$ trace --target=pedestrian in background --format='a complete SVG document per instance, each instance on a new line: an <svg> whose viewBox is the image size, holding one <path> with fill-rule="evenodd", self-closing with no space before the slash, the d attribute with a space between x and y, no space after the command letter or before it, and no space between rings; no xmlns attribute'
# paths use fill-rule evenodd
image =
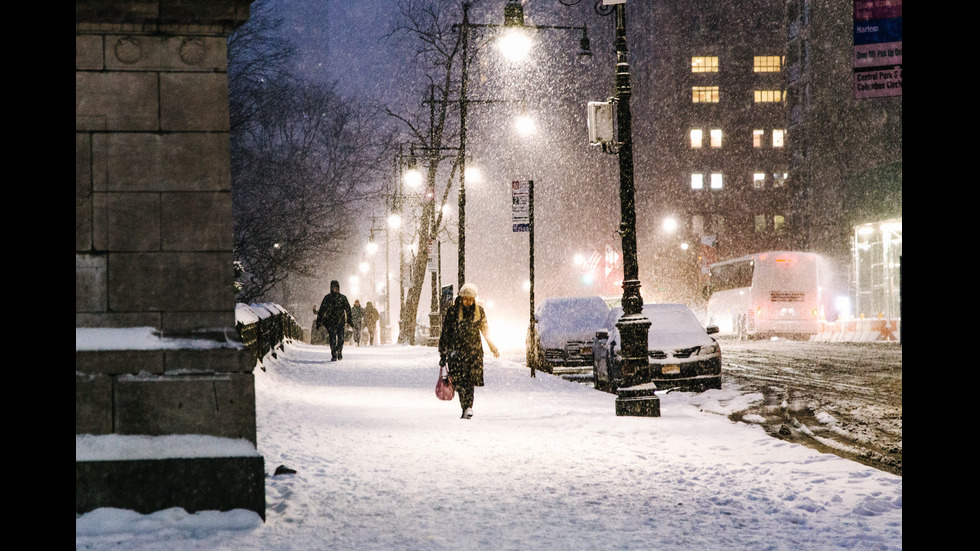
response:
<svg viewBox="0 0 980 551"><path fill-rule="evenodd" d="M376 331L376 325L380 319L380 312L374 307L373 303L368 301L364 311L363 321L368 331L368 345L373 345Z"/></svg>
<svg viewBox="0 0 980 551"><path fill-rule="evenodd" d="M314 320L311 327L311 333L310 344L317 345L327 345L329 341L325 329L319 325L318 308L315 303L312 307L312 312L314 315Z"/></svg>
<svg viewBox="0 0 980 551"><path fill-rule="evenodd" d="M351 315L353 323L353 330L352 339L353 343L359 346L362 339L362 325L364 313L364 309L360 304L359 300L355 299L354 303L351 309Z"/></svg>
<svg viewBox="0 0 980 551"><path fill-rule="evenodd" d="M340 293L339 281L333 280L330 285L330 291L322 300L317 316L317 328L325 327L328 332L332 361L341 360L344 343L345 324L353 326L350 304L346 296Z"/></svg>
<svg viewBox="0 0 980 551"><path fill-rule="evenodd" d="M459 398L463 419L470 419L473 415L474 390L476 386L484 386L483 355L482 335L494 356L499 358L499 351L488 335L488 324L485 312L482 306L476 304L477 290L475 285L467 283L460 288L459 295L445 313L439 342L440 366L448 366L448 371Z"/></svg>

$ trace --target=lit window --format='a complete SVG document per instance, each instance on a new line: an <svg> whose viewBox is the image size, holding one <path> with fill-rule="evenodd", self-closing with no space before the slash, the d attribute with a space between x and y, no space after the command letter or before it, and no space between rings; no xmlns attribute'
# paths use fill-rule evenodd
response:
<svg viewBox="0 0 980 551"><path fill-rule="evenodd" d="M710 176L710 185L711 189L723 189L723 181L721 173L712 173Z"/></svg>
<svg viewBox="0 0 980 551"><path fill-rule="evenodd" d="M700 173L693 173L691 176L691 189L699 190L704 188L704 175Z"/></svg>
<svg viewBox="0 0 980 551"><path fill-rule="evenodd" d="M784 187L788 179L788 173L774 173L772 176L773 180L772 185L775 189L776 188Z"/></svg>
<svg viewBox="0 0 980 551"><path fill-rule="evenodd" d="M785 220L784 216L780 215L774 215L773 220L773 224L775 233L779 235L783 234L785 230Z"/></svg>
<svg viewBox="0 0 980 551"><path fill-rule="evenodd" d="M774 129L772 137L772 147L776 148L784 146L784 140L785 130L781 129Z"/></svg>
<svg viewBox="0 0 980 551"><path fill-rule="evenodd" d="M752 131L752 135L753 147L757 148L762 147L765 131L761 129L756 129Z"/></svg>
<svg viewBox="0 0 980 551"><path fill-rule="evenodd" d="M756 103L782 102L785 94L780 90L756 90L754 93L754 99Z"/></svg>
<svg viewBox="0 0 980 551"><path fill-rule="evenodd" d="M706 56L698 56L692 57L691 61L692 73L714 72L718 72L718 57Z"/></svg>
<svg viewBox="0 0 980 551"><path fill-rule="evenodd" d="M754 72L780 72L783 59L781 56L754 56Z"/></svg>
<svg viewBox="0 0 980 551"><path fill-rule="evenodd" d="M753 189L763 189L765 185L765 173L753 173Z"/></svg>
<svg viewBox="0 0 980 551"><path fill-rule="evenodd" d="M756 232L764 232L766 228L766 219L765 215L758 214L754 216L754 226Z"/></svg>
<svg viewBox="0 0 980 551"><path fill-rule="evenodd" d="M703 131L700 129L692 129L690 132L690 142L692 148L701 148L703 144Z"/></svg>
<svg viewBox="0 0 980 551"><path fill-rule="evenodd" d="M719 103L719 86L694 86L692 89L692 99L693 103Z"/></svg>
<svg viewBox="0 0 980 551"><path fill-rule="evenodd" d="M710 144L712 148L720 148L722 145L722 129L711 129L710 132Z"/></svg>

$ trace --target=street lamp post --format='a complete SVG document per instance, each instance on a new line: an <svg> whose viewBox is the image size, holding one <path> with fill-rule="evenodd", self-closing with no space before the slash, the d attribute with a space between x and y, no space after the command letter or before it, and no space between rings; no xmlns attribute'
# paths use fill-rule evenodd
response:
<svg viewBox="0 0 980 551"><path fill-rule="evenodd" d="M529 182L528 189L529 243L529 309L530 313L529 324L529 331L531 338L528 346L536 346L537 339L536 332L536 321L534 315L535 306L534 287L534 196L534 187L533 178ZM538 358L534 355L529 355L530 371L531 378L535 378Z"/></svg>
<svg viewBox="0 0 980 551"><path fill-rule="evenodd" d="M405 264L403 222L402 201L401 195L403 174L402 173L402 149L399 145L399 152L395 159L395 189L393 194L392 207L392 211L395 217L389 222L389 226L397 222L398 258L399 256L398 269L398 278L399 282L398 289L399 313L400 317L404 309L404 280L405 276L404 269ZM403 338L401 335L401 328L399 325L399 333L398 342L403 342Z"/></svg>
<svg viewBox="0 0 980 551"><path fill-rule="evenodd" d="M603 0L596 3L595 10L599 15L615 14L615 34L616 68L614 84L614 97L608 102L589 102L590 137L595 145L602 145L604 151L618 154L620 181L621 233L624 271L622 303L623 315L617 323L621 337L622 363L616 386L620 388L632 387L648 378L650 373L648 354L648 330L652 322L642 314L643 300L640 294L639 272L637 254L633 146L630 105L631 91L626 33L625 0ZM647 396L644 391L627 391L631 398L644 398L643 415L659 417L659 399L654 395ZM603 126L606 122L605 112L610 102L615 107L615 129ZM620 403L617 399L617 414L620 414Z"/></svg>
<svg viewBox="0 0 980 551"><path fill-rule="evenodd" d="M457 290L462 288L465 283L465 205L466 201L465 184L466 162L466 123L468 68L468 57L469 31L470 27L469 16L470 2L463 2L463 17L461 34L462 46L461 77L459 98L460 110L460 133L459 142L460 164L458 199L458 261Z"/></svg>
<svg viewBox="0 0 980 551"><path fill-rule="evenodd" d="M641 296L637 255L634 174L630 103L631 92L626 33L625 0L615 4L615 25L616 29L615 44L617 61L615 80L615 101L619 144L618 149L620 180L621 228L624 274L622 304L624 314L617 323L622 338L621 347L623 359L622 374L625 384L649 370L648 351L648 331L651 323L642 312L643 300Z"/></svg>
<svg viewBox="0 0 980 551"><path fill-rule="evenodd" d="M429 346L437 346L441 333L441 317L439 299L439 278L438 273L441 262L440 249L437 236L438 228L436 222L437 218L434 211L430 227L430 238L429 257L431 284L430 298L429 329ZM435 258L433 262L433 255Z"/></svg>
<svg viewBox="0 0 980 551"><path fill-rule="evenodd" d="M381 329L381 344L386 344L391 336L390 322L391 318L390 283L391 283L390 272L390 222L385 225L385 264L384 287L385 311L383 321L384 325Z"/></svg>
<svg viewBox="0 0 980 551"><path fill-rule="evenodd" d="M398 269L399 289L399 317L405 312L406 300L406 291L405 286L406 278L410 277L410 269L406 270L405 239L405 224L404 207L406 194L402 185L407 184L411 189L421 185L421 178L415 166L416 161L413 148L409 156L403 153L403 144L399 144L399 152L395 156L395 189L393 194L392 209L394 220L389 220L389 225L397 225L397 229L399 249L399 265ZM404 325L400 324L398 342L403 343L411 342L413 335L403 334ZM403 170L404 162L407 157L410 166L408 171Z"/></svg>

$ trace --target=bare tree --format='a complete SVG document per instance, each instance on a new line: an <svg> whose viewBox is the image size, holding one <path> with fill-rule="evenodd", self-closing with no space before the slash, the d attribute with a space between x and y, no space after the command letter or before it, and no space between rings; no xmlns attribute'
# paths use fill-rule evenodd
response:
<svg viewBox="0 0 980 551"><path fill-rule="evenodd" d="M282 19L262 2L253 7L252 19L229 40L229 82L232 111L231 137L235 258L238 271L238 301L251 302L263 296L291 275L310 276L324 256L344 252L344 244L354 228L352 211L362 202L379 195L380 168L389 156L389 133L382 128L383 114L357 98L342 97L334 87L303 83L289 71L292 48L277 35Z"/></svg>
<svg viewBox="0 0 980 551"><path fill-rule="evenodd" d="M441 211L437 211L435 198L441 195L443 204L450 191L454 174L459 164L458 156L454 158L451 174L441 192L437 188L437 177L440 163L447 157L444 152L459 149L452 146L457 137L446 125L453 103L453 96L458 93L458 83L454 78L454 66L460 62L462 54L461 36L454 25L463 18L457 2L417 0L401 0L398 5L400 17L387 37L403 41L413 49L415 63L423 75L422 87L416 89L418 101L416 110L386 107L384 112L401 123L408 140L426 163L426 188L416 231L420 251L413 260L411 284L400 312L399 342L413 342L419 302L425 279L428 259L428 244L441 224L442 216Z"/></svg>
<svg viewBox="0 0 980 551"><path fill-rule="evenodd" d="M282 7L265 0L258 0L250 6L250 19L230 35L227 42L230 120L231 133L241 132L243 126L254 120L262 107L262 102L266 95L262 92L263 82L287 82L293 79L290 68L298 50L282 35L283 17L281 13Z"/></svg>
<svg viewBox="0 0 980 551"><path fill-rule="evenodd" d="M387 136L379 130L377 113L362 108L355 102L338 96L333 89L311 84L269 85L258 117L250 124L251 132L238 136L234 178L235 250L243 272L239 300L246 302L259 297L292 274L312 276L318 261L326 255L339 253L354 228L353 219L356 206L377 193L378 169L387 154Z"/></svg>

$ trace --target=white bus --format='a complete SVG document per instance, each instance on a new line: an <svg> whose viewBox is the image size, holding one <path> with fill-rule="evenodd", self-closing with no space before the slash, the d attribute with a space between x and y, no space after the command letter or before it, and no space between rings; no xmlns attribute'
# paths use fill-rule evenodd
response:
<svg viewBox="0 0 980 551"><path fill-rule="evenodd" d="M830 310L832 274L827 259L815 253L787 251L772 251L752 254L710 265L710 295L707 308L707 323L717 325L721 336L735 336L742 338L757 336L806 336L819 332L819 322L824 321Z"/></svg>

